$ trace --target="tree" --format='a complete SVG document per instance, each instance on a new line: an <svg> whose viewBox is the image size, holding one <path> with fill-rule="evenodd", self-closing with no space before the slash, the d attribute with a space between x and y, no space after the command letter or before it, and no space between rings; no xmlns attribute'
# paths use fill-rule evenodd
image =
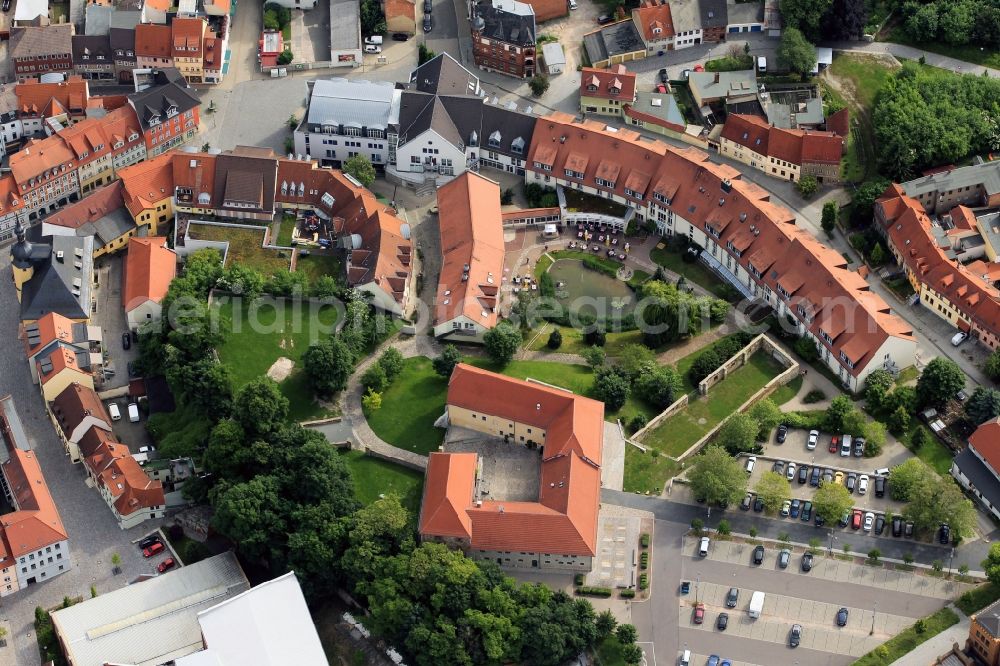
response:
<svg viewBox="0 0 1000 666"><path fill-rule="evenodd" d="M827 524L832 524L838 520L853 507L853 498L846 488L841 484L823 481L813 496L813 509Z"/></svg>
<svg viewBox="0 0 1000 666"><path fill-rule="evenodd" d="M771 398L766 398L754 404L748 412L749 416L758 423L759 427L757 435L757 441L765 441L771 431L781 422L783 415L780 409Z"/></svg>
<svg viewBox="0 0 1000 666"><path fill-rule="evenodd" d="M553 329L549 336L547 343L547 348L554 350L558 349L562 343L562 335L558 328L553 328Z"/></svg>
<svg viewBox="0 0 1000 666"><path fill-rule="evenodd" d="M388 347L379 357L378 364L383 370L390 384L399 375L403 368L404 362L403 357L400 351L394 347Z"/></svg>
<svg viewBox="0 0 1000 666"><path fill-rule="evenodd" d="M865 438L864 455L867 457L876 457L881 454L886 442L886 429L885 425L878 421L869 421L865 430Z"/></svg>
<svg viewBox="0 0 1000 666"><path fill-rule="evenodd" d="M643 397L645 401L661 409L665 408L674 402L678 394L682 391L683 383L681 377L672 366L649 365L642 370L635 384L637 390Z"/></svg>
<svg viewBox="0 0 1000 666"><path fill-rule="evenodd" d="M313 297L321 299L328 299L336 296L340 288L335 277L328 275L322 275L314 281L311 291Z"/></svg>
<svg viewBox="0 0 1000 666"><path fill-rule="evenodd" d="M383 368L377 363L369 366L362 375L360 379L362 387L370 392L382 393L388 385L389 381Z"/></svg>
<svg viewBox="0 0 1000 666"><path fill-rule="evenodd" d="M729 358L721 358L719 354L713 349L709 349L700 354L692 364L688 374L693 384L697 384L713 372L725 362Z"/></svg>
<svg viewBox="0 0 1000 666"><path fill-rule="evenodd" d="M868 21L868 3L864 0L833 0L832 4L824 16L821 22L823 37L829 40L848 40L860 38Z"/></svg>
<svg viewBox="0 0 1000 666"><path fill-rule="evenodd" d="M534 96L539 97L543 95L548 89L550 84L548 78L541 74L537 74L529 80L529 86Z"/></svg>
<svg viewBox="0 0 1000 666"><path fill-rule="evenodd" d="M785 27L785 31L795 27L806 38L816 41L821 40L822 34L820 27L822 19L831 7L833 0L780 0L779 8Z"/></svg>
<svg viewBox="0 0 1000 666"><path fill-rule="evenodd" d="M940 356L934 358L923 370L917 382L916 390L920 406L925 407L929 406L940 407L955 396L965 386L965 375L959 366L952 360Z"/></svg>
<svg viewBox="0 0 1000 666"><path fill-rule="evenodd" d="M885 252L880 242L876 242L869 254L869 259L873 265L878 266L882 265L885 261Z"/></svg>
<svg viewBox="0 0 1000 666"><path fill-rule="evenodd" d="M378 0L362 0L360 4L360 16L361 30L363 34L368 35L380 34L386 32L386 23L381 4Z"/></svg>
<svg viewBox="0 0 1000 666"><path fill-rule="evenodd" d="M598 634L598 640L604 640L614 633L617 626L617 620L612 611L608 610L604 610L597 616L596 623L596 627Z"/></svg>
<svg viewBox="0 0 1000 666"><path fill-rule="evenodd" d="M910 458L892 468L889 475L889 489L891 498L898 501L910 501L919 488L932 486L935 476L934 471L918 458Z"/></svg>
<svg viewBox="0 0 1000 666"><path fill-rule="evenodd" d="M938 478L929 483L924 483L910 489L910 500L903 512L905 517L913 522L918 530L930 531L936 529L940 523L948 522L954 535L960 537L971 535L976 523L975 509L970 500L965 497L957 483L950 477Z"/></svg>
<svg viewBox="0 0 1000 666"><path fill-rule="evenodd" d="M637 379L642 372L655 363L655 357L652 351L646 346L632 343L623 345L618 355L618 365L622 370L624 375L633 381Z"/></svg>
<svg viewBox="0 0 1000 666"><path fill-rule="evenodd" d="M711 445L696 457L688 474L690 485L696 497L703 498L710 504L735 504L746 494L748 477L740 461L732 457L721 446Z"/></svg>
<svg viewBox="0 0 1000 666"><path fill-rule="evenodd" d="M824 425L826 430L833 432L844 432L844 418L853 411L855 410L853 403L849 397L845 395L839 395L832 400L830 407L827 410Z"/></svg>
<svg viewBox="0 0 1000 666"><path fill-rule="evenodd" d="M864 394L869 411L874 412L879 412L884 409L886 398L895 386L895 379L891 373L884 369L880 368L871 373L866 380L865 385Z"/></svg>
<svg viewBox="0 0 1000 666"><path fill-rule="evenodd" d="M374 182L376 177L376 172L368 156L361 152L346 160L343 164L343 171L356 179L366 188L370 188Z"/></svg>
<svg viewBox="0 0 1000 666"><path fill-rule="evenodd" d="M890 432L897 436L901 435L909 429L910 421L910 414L903 406L899 406L889 416L887 424Z"/></svg>
<svg viewBox="0 0 1000 666"><path fill-rule="evenodd" d="M620 655L627 666L637 666L642 663L644 657L644 653L641 647L635 643L630 643L632 644L622 645Z"/></svg>
<svg viewBox="0 0 1000 666"><path fill-rule="evenodd" d="M809 73L817 63L816 49L804 36L800 30L793 27L782 31L779 45L777 49L777 55L779 62L793 72L802 75ZM800 186L802 181L800 178Z"/></svg>
<svg viewBox="0 0 1000 666"><path fill-rule="evenodd" d="M716 436L716 442L725 448L731 455L754 450L760 427L759 423L747 414L737 412L723 423Z"/></svg>
<svg viewBox="0 0 1000 666"><path fill-rule="evenodd" d="M782 475L772 471L766 471L758 481L754 490L763 503L764 508L771 514L779 510L785 500L790 499L791 493L791 488L789 483L786 478Z"/></svg>
<svg viewBox="0 0 1000 666"><path fill-rule="evenodd" d="M617 627L615 633L616 637L621 644L626 645L637 642L638 633L634 625L630 624L622 624Z"/></svg>
<svg viewBox="0 0 1000 666"><path fill-rule="evenodd" d="M819 182L814 176L806 174L802 176L796 184L796 188L802 197L807 199L815 195L819 188Z"/></svg>
<svg viewBox="0 0 1000 666"><path fill-rule="evenodd" d="M606 356L605 350L601 347L594 345L583 350L581 354L588 365L594 372L604 364Z"/></svg>
<svg viewBox="0 0 1000 666"><path fill-rule="evenodd" d="M345 388L354 366L354 352L343 342L339 336L333 336L310 346L303 354L303 366L309 385L314 392L325 397L329 397Z"/></svg>
<svg viewBox="0 0 1000 666"><path fill-rule="evenodd" d="M461 355L454 345L448 343L443 349L441 354L433 360L433 368L438 375L446 378L450 377L454 368L461 360Z"/></svg>
<svg viewBox="0 0 1000 666"><path fill-rule="evenodd" d="M965 410L967 415L974 424L979 425L1000 415L1000 391L991 388L983 387L977 387L967 401L965 405Z"/></svg>
<svg viewBox="0 0 1000 666"><path fill-rule="evenodd" d="M984 371L989 377L995 381L1000 381L1000 349L993 351L987 360L984 366Z"/></svg>
<svg viewBox="0 0 1000 666"><path fill-rule="evenodd" d="M265 30L280 30L280 26L276 14L273 10L265 10L263 17L263 26Z"/></svg>
<svg viewBox="0 0 1000 666"><path fill-rule="evenodd" d="M620 371L617 367L604 366L596 370L592 392L595 398L605 403L606 410L610 412L618 411L627 401L631 388L629 381Z"/></svg>
<svg viewBox="0 0 1000 666"><path fill-rule="evenodd" d="M232 416L242 427L245 433L252 436L263 436L272 432L283 424L288 414L289 401L280 391L276 382L266 377L262 377L245 384L237 394L233 402Z"/></svg>
<svg viewBox="0 0 1000 666"><path fill-rule="evenodd" d="M877 563L881 556L881 551L876 548L872 548L868 553L868 559L873 563Z"/></svg>
<svg viewBox="0 0 1000 666"><path fill-rule="evenodd" d="M288 48L286 48L277 56L276 63L279 65L286 65L290 63L294 60L294 56L292 51Z"/></svg>
<svg viewBox="0 0 1000 666"><path fill-rule="evenodd" d="M431 60L436 57L435 52L427 48L423 42L418 45L418 65L421 65Z"/></svg>
<svg viewBox="0 0 1000 666"><path fill-rule="evenodd" d="M862 185L858 187L853 196L852 201L854 205L853 216L856 219L866 224L872 221L873 215L874 201L883 194L891 183L888 179L881 178L877 178L873 180L865 181Z"/></svg>
<svg viewBox="0 0 1000 666"><path fill-rule="evenodd" d="M238 262L233 262L224 272L218 283L219 287L251 300L257 297L262 293L265 281L263 275L258 271Z"/></svg>
<svg viewBox="0 0 1000 666"><path fill-rule="evenodd" d="M362 398L362 404L363 410L366 415L376 411L380 409L382 405L382 394L373 390L372 388L368 388L367 393Z"/></svg>
<svg viewBox="0 0 1000 666"><path fill-rule="evenodd" d="M504 366L510 363L522 343L521 333L512 324L505 320L486 332L483 339L486 350L489 355L497 364Z"/></svg>
<svg viewBox="0 0 1000 666"><path fill-rule="evenodd" d="M827 234L828 238L832 238L836 225L836 221L838 214L838 206L835 200L830 200L825 203L822 210L821 225L823 231Z"/></svg>
<svg viewBox="0 0 1000 666"><path fill-rule="evenodd" d="M982 561L981 565L989 581L995 585L1000 585L1000 543L995 542L991 545L986 558Z"/></svg>
<svg viewBox="0 0 1000 666"><path fill-rule="evenodd" d="M924 428L918 425L911 434L910 441L910 446L917 452L925 443L926 445L929 436Z"/></svg>

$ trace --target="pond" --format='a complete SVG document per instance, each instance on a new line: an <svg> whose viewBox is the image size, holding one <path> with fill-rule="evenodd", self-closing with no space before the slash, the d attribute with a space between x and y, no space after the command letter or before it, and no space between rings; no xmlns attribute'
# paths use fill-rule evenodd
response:
<svg viewBox="0 0 1000 666"><path fill-rule="evenodd" d="M626 283L584 266L581 261L573 259L560 259L553 263L548 273L556 287L556 299L571 311L594 315L599 318L614 319L631 313L636 303L635 293Z"/></svg>

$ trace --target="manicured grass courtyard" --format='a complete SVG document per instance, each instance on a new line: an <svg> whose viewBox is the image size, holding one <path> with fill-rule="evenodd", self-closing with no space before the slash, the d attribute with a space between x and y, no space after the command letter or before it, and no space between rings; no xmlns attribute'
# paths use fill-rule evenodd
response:
<svg viewBox="0 0 1000 666"><path fill-rule="evenodd" d="M914 454L942 476L947 476L950 472L954 455L947 446L942 443L930 430L921 424L917 424L905 435L900 439ZM924 430L925 442L919 449L914 450L910 444L913 434L918 429Z"/></svg>
<svg viewBox="0 0 1000 666"><path fill-rule="evenodd" d="M919 645L935 636L958 622L959 618L950 608L944 608L923 619L924 625L924 631L919 634L913 625L909 627L871 652L854 662L854 666L886 666L896 661L913 650Z"/></svg>
<svg viewBox="0 0 1000 666"><path fill-rule="evenodd" d="M731 414L754 393L782 371L782 367L767 354L757 353L752 356L747 364L733 372L724 380L709 390L708 395L693 398L686 409L664 421L644 438L642 445L654 448L667 455L679 456L713 428Z"/></svg>
<svg viewBox="0 0 1000 666"><path fill-rule="evenodd" d="M264 228L256 229L245 229L193 223L189 228L188 234L192 239L214 241L229 241L229 248L226 257L227 265L235 261L257 270L266 277L282 272L287 272L290 267L290 250L270 250L262 247L264 232Z"/></svg>
<svg viewBox="0 0 1000 666"><path fill-rule="evenodd" d="M288 247L291 245L292 235L295 228L296 217L293 215L284 214L282 217L279 227L277 238L274 244L283 247Z"/></svg>
<svg viewBox="0 0 1000 666"><path fill-rule="evenodd" d="M310 284L312 284L321 277L327 275L335 277L338 281L343 282L344 272L343 265L340 259L334 255L311 253L307 255L300 255L297 260L296 268L296 272L307 274Z"/></svg>
<svg viewBox="0 0 1000 666"><path fill-rule="evenodd" d="M791 400L797 395L801 388L803 383L803 377L800 375L794 378L787 384L779 388L772 393L770 397L778 406L783 405Z"/></svg>
<svg viewBox="0 0 1000 666"><path fill-rule="evenodd" d="M227 367L232 377L234 389L238 389L250 381L265 375L274 363L283 356L295 363L291 374L279 383L280 390L289 400L289 419L297 421L328 416L331 411L315 403L301 367L301 357L311 342L326 338L337 321L337 310L330 305L314 311L308 304L299 303L294 307L290 301L279 301L263 298L253 303L239 299L223 297L215 305L225 340L217 349L221 363Z"/></svg>
<svg viewBox="0 0 1000 666"><path fill-rule="evenodd" d="M527 336L528 349L535 351L553 351L557 353L580 354L589 347L583 340L583 334L579 329L547 323ZM627 344L641 344L642 334L637 330L618 332L610 332L606 334L606 343L604 348L607 356L613 357L620 353L621 348ZM551 332L557 327L562 336L562 345L556 350L550 350L547 346L548 339Z"/></svg>
<svg viewBox="0 0 1000 666"><path fill-rule="evenodd" d="M659 494L668 479L676 475L681 469L681 464L669 457L660 453L657 449L650 448L645 453L633 446L627 445L625 449L625 458L623 488L624 492L631 492Z"/></svg>
<svg viewBox="0 0 1000 666"><path fill-rule="evenodd" d="M382 394L382 408L370 414L367 418L368 424L381 439L397 447L425 455L436 450L443 440L444 430L434 427L434 421L444 413L447 385L447 380L434 372L431 360L425 357L405 358L402 372Z"/></svg>
<svg viewBox="0 0 1000 666"><path fill-rule="evenodd" d="M366 455L361 451L355 451L347 449L338 449L350 470L354 481L355 495L362 504L368 505L378 500L380 495L394 494L399 497L401 503L410 513L411 518L415 524L419 509L422 494L423 474L385 460Z"/></svg>
<svg viewBox="0 0 1000 666"><path fill-rule="evenodd" d="M668 246L663 248L654 248L649 255L651 259L664 268L685 277L685 279L703 288L719 298L733 302L739 299L739 294L735 289L726 283L710 269L699 261L689 262L684 261L683 254Z"/></svg>

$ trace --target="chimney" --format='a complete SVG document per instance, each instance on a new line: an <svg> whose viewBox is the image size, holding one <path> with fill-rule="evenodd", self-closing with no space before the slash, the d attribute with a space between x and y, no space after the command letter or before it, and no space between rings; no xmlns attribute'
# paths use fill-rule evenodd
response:
<svg viewBox="0 0 1000 666"><path fill-rule="evenodd" d="M720 80L720 73L718 72L717 71L714 75L714 83L718 84Z"/></svg>

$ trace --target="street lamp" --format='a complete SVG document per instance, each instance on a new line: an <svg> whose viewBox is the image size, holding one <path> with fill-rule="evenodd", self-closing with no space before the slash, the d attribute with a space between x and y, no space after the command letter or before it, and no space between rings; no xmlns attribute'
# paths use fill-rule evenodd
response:
<svg viewBox="0 0 1000 666"><path fill-rule="evenodd" d="M829 543L828 556L832 558L832 554L833 542L836 538L832 529L829 533L830 540Z"/></svg>
<svg viewBox="0 0 1000 666"><path fill-rule="evenodd" d="M878 603L879 602L875 601L873 611L872 621L872 625L870 633L870 635L874 635L875 622L875 618L877 610Z"/></svg>
<svg viewBox="0 0 1000 666"><path fill-rule="evenodd" d="M949 578L953 572L952 568L955 549L953 546L950 551L948 571Z"/></svg>

